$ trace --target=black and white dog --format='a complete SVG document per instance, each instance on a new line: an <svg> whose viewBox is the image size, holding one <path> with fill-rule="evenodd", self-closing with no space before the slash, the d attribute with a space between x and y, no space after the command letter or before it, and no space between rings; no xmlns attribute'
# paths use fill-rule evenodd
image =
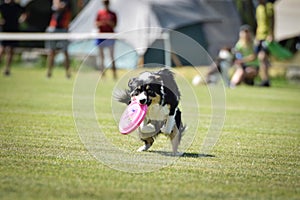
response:
<svg viewBox="0 0 300 200"><path fill-rule="evenodd" d="M152 145L156 136L161 133L162 133L169 137L171 141L173 154L175 155L179 155L178 148L183 133L185 129L185 127L182 122L180 109L178 107L180 99L180 93L177 85L175 81L173 72L165 68L156 72L143 72L137 77L129 79L128 85L129 89L120 91L116 91L114 95L116 100L123 103L129 104L133 98L139 101L140 104L147 104L148 108L146 116L144 120L138 128L139 137L145 144L139 148L138 151L147 151Z"/></svg>

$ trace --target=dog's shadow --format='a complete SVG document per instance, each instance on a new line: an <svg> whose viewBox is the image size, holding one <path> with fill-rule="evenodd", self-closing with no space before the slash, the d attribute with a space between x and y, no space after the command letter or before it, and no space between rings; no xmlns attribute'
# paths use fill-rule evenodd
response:
<svg viewBox="0 0 300 200"><path fill-rule="evenodd" d="M214 158L215 156L216 155L207 154L193 153L189 153L185 152L180 155L175 155L171 152L163 151L150 150L152 151L147 151L149 152L156 153L166 156L170 156L174 157L175 156L179 157L192 158Z"/></svg>
<svg viewBox="0 0 300 200"><path fill-rule="evenodd" d="M216 156L211 154L206 154L192 153L185 153L181 156L183 157L194 158L204 158L205 157L209 158L213 158Z"/></svg>

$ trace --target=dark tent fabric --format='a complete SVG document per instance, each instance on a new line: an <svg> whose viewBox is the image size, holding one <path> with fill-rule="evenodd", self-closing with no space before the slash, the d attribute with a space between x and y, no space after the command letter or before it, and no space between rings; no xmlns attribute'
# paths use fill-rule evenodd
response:
<svg viewBox="0 0 300 200"><path fill-rule="evenodd" d="M236 42L238 38L238 34L241 23L240 18L236 9L235 5L232 1L226 0L210 0L208 1L203 1L198 4L194 4L199 6L198 9L201 14L196 20L199 23L190 23L182 21L181 20L181 24L187 24L181 27L177 27L173 24L175 20L172 20L172 16L171 14L175 11L165 6L155 6L156 9L154 11L160 20L159 20L162 24L162 26L173 29L189 36L206 49L213 59L217 56L219 49L225 46L228 47L233 47ZM156 63L164 64L164 52L161 50L151 49L152 45L145 53L145 63L158 62ZM163 48L162 42L156 41L154 45L157 49L157 47ZM188 62L181 58L180 60L183 65L189 65ZM199 65L204 65L208 64L207 60L203 60ZM213 17L207 17L210 13L218 13ZM185 10L193 10L190 8L185 6ZM200 56L193 52L189 52L196 55L194 56ZM176 13L180 11L177 10ZM175 40L172 45L174 45ZM179 7L181 9L183 8Z"/></svg>
<svg viewBox="0 0 300 200"><path fill-rule="evenodd" d="M178 0L174 1L160 1L162 2L153 1L151 4L151 9L157 18L161 26L161 27L165 28L174 29L188 25L198 22L211 21L221 20L219 15L214 12L214 10L209 7L204 3L198 0L179 1Z"/></svg>
<svg viewBox="0 0 300 200"><path fill-rule="evenodd" d="M205 34L203 30L203 26L202 23L197 23L190 25L181 27L176 29L175 30L188 36L205 49L207 49L208 45ZM144 55L144 61L146 64L153 63L166 64L164 58L165 60L165 54L164 50L160 50L164 48L164 46L163 41L159 40L156 40L147 50ZM186 60L179 55L176 55L180 61L183 66L192 65ZM194 52L192 48L186 48L185 50L188 54L192 55L193 54L196 56L200 56L198 52ZM181 45L174 39L172 39L172 31L171 34L171 47L174 48ZM200 62L196 64L201 65L206 65L210 63L210 61L206 59L204 59ZM172 66L176 66L176 63L172 62Z"/></svg>
<svg viewBox="0 0 300 200"><path fill-rule="evenodd" d="M241 21L235 5L232 1L228 0L207 0L206 3L214 9L221 16L222 20L217 22L209 23L203 23L203 30L206 36L206 38L208 45L208 51L211 55L216 56L219 49L225 46L233 47L238 39L239 28L241 25Z"/></svg>

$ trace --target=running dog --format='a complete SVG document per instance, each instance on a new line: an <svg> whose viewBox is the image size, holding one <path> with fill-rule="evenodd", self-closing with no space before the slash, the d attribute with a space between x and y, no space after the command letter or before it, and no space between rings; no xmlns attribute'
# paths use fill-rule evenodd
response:
<svg viewBox="0 0 300 200"><path fill-rule="evenodd" d="M130 104L132 99L138 100L140 104L146 104L148 108L146 116L144 120L138 128L138 133L140 138L145 144L139 148L138 151L147 151L152 145L157 135L162 133L163 134L170 138L172 146L173 155L181 155L178 152L178 147L180 143L182 135L186 127L183 125L181 117L181 112L178 107L180 99L180 93L174 78L174 73L165 68L156 72L149 72L147 71L142 73L137 77L131 78L128 83L129 89L116 91L114 95L116 100L123 103Z"/></svg>

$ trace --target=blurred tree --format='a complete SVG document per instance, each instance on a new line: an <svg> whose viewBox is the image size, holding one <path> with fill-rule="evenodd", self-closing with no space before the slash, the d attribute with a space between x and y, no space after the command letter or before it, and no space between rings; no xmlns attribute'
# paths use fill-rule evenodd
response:
<svg viewBox="0 0 300 200"><path fill-rule="evenodd" d="M234 0L235 3L241 18L243 24L248 24L254 29L252 30L256 30L256 23L255 10L255 6L253 2L253 0Z"/></svg>

